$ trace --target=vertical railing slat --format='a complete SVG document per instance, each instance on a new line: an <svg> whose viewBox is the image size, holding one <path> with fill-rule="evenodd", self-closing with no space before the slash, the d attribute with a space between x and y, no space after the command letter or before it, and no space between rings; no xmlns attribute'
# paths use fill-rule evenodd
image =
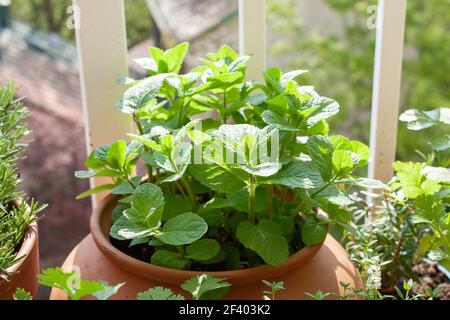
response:
<svg viewBox="0 0 450 320"><path fill-rule="evenodd" d="M127 46L124 6L123 0L74 0L74 5L78 6L80 15L80 24L76 34L80 71L80 77L83 107L85 119L85 127L87 151L89 152L94 148L104 144L109 144L118 139L123 139L131 127L130 121L113 107L123 92L123 87L117 85L116 80L118 75L128 75ZM91 187L105 183L102 179L91 180ZM99 196L96 200L93 196L93 204L103 196Z"/></svg>
<svg viewBox="0 0 450 320"><path fill-rule="evenodd" d="M252 55L252 58L249 63L247 70L247 78L253 80L262 80L262 73L266 66L266 0L239 0L239 36L240 54L245 54Z"/></svg>
<svg viewBox="0 0 450 320"><path fill-rule="evenodd" d="M387 183L392 177L392 163L395 159L401 85L405 23L407 0L379 0L378 13L377 33L372 107L371 136L370 142L372 153L372 158L369 167L369 177L377 179Z"/></svg>

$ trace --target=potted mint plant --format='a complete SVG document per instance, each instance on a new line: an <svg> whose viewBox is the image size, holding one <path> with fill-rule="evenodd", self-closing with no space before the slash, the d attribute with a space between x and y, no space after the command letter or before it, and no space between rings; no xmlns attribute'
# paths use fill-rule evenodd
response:
<svg viewBox="0 0 450 320"><path fill-rule="evenodd" d="M27 201L23 192L18 191L21 185L17 165L21 153L25 150L26 144L21 139L29 133L25 121L29 114L20 99L16 99L17 88L13 82L6 82L0 89L0 300L11 299L17 287L24 288L32 293L36 293L37 287L37 280L36 275L39 270L39 262L37 224L37 215L44 207L39 205L33 200Z"/></svg>
<svg viewBox="0 0 450 320"><path fill-rule="evenodd" d="M89 171L75 172L78 178L111 177L111 183L99 186L82 194L80 198L109 189L110 195L96 208L91 221L91 233L67 258L64 269L77 265L88 279L98 279L101 275L109 283L128 282L115 298L133 298L139 292L156 285L166 287L181 295L180 284L190 277L205 273L229 281L231 289L225 298L257 299L265 288L261 280L284 280L286 288L279 297L293 299L306 298L305 291L327 288L338 290L340 280L359 286L355 269L340 246L328 233L329 228L343 227L352 218L345 209L352 201L347 192L353 187L382 188L382 183L354 176L353 171L366 165L369 158L369 148L363 144L340 136L330 136L326 119L339 112L339 104L333 100L319 95L312 87L300 85L295 79L306 71L301 70L284 73L277 67L264 71L264 82L246 81L246 66L249 56L240 56L226 45L216 53L208 54L200 66L185 74L179 74L189 45L184 43L166 51L151 47L149 58L136 60L149 74L142 80L120 79L128 88L116 107L135 122L137 133L95 149L85 161ZM139 162L145 168L141 174L135 173ZM61 292L54 291L52 298L64 298ZM205 112L218 115L205 119Z"/></svg>

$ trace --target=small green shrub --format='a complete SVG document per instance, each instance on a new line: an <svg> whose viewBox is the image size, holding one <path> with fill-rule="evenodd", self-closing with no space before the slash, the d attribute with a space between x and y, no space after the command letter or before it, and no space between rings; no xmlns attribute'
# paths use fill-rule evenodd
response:
<svg viewBox="0 0 450 320"><path fill-rule="evenodd" d="M25 149L27 144L22 141L23 137L28 134L28 130L25 121L29 114L20 99L15 98L17 89L12 82L8 82L4 86L0 87L0 276L8 276L7 268L8 269L24 257L16 255L23 240L24 233L29 225L37 219L36 214L45 207L40 206L33 200L27 201L23 192L17 191L21 184L16 164L19 159L21 154Z"/></svg>

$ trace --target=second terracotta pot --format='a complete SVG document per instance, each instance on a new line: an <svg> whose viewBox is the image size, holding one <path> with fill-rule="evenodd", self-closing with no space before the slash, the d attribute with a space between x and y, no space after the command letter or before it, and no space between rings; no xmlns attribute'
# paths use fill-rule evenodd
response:
<svg viewBox="0 0 450 320"><path fill-rule="evenodd" d="M29 292L34 296L36 295L38 287L38 281L37 276L39 272L39 257L38 234L38 230L37 223L33 223L27 228L22 245L16 257L24 257L16 264L6 270L12 275L7 278L5 277L0 277L0 300L11 300L17 288L22 288Z"/></svg>
<svg viewBox="0 0 450 320"><path fill-rule="evenodd" d="M318 245L307 247L290 257L286 263L276 267L264 266L244 270L220 272L207 272L215 277L224 278L231 284L231 289L224 299L251 300L262 300L262 292L267 289L262 283L262 280L275 281L284 281L286 290L280 291L277 299L307 299L305 292L316 293L319 289L323 292L343 292L339 282L347 283L354 287L360 287L361 283L353 264L348 258L344 249L329 235L324 242ZM175 293L190 296L179 287L184 281L193 276L203 274L199 272L183 271L159 267L130 257L114 247L109 240L109 230L111 226L111 213L118 200L117 196L108 196L98 207L93 214L91 220L91 234L84 239L69 255L62 266L64 271L80 271L82 279L91 280L103 280L111 284L127 282L111 299L135 299L137 293L156 286L162 286L172 289ZM51 294L50 299L67 299L67 295L55 288Z"/></svg>

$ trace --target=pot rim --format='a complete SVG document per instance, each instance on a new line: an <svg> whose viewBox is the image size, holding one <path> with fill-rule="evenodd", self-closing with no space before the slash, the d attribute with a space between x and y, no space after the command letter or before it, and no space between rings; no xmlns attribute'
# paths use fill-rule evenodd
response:
<svg viewBox="0 0 450 320"><path fill-rule="evenodd" d="M1 280L3 280L10 282L12 278L20 276L20 271L22 267L26 262L28 257L35 246L37 241L38 228L37 221L35 221L29 225L25 231L24 236L21 247L17 253L16 257L24 257L16 263L5 270L12 275L10 277L0 276L0 280ZM2 283L1 281L0 282L0 287Z"/></svg>
<svg viewBox="0 0 450 320"><path fill-rule="evenodd" d="M127 255L112 245L109 239L109 230L111 226L111 213L114 206L121 197L117 195L109 194L96 207L91 217L90 224L90 230L95 244L102 254L112 263L116 266L139 277L154 281L158 283L164 283L178 285L191 277L201 275L206 273L215 277L225 279L233 285L236 286L259 282L263 280L273 280L286 273L294 269L298 269L310 261L318 252L322 247L325 241L312 246L307 246L296 253L290 256L286 262L278 266L274 266L264 265L252 268L230 271L218 271L206 272L172 269L153 265L149 263L139 260Z"/></svg>

